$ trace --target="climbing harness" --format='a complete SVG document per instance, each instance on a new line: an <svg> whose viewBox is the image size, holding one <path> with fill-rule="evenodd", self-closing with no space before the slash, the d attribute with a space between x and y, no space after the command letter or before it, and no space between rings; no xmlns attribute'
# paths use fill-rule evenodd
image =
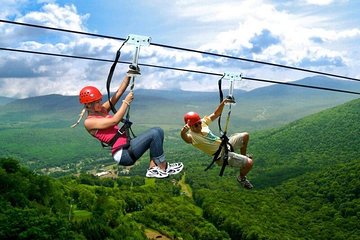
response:
<svg viewBox="0 0 360 240"><path fill-rule="evenodd" d="M106 85L108 99L112 112L115 114L117 111L115 107L111 101L110 92L110 86L114 71L119 60L121 53L122 48L126 43L134 45L134 53L132 62L129 68L134 68L138 71L138 61L140 49L141 46L149 46L151 41L151 37L130 34L120 47L117 52L113 63L110 69L107 80ZM123 126L119 129L116 135L111 139L109 143L102 143L102 146L106 148L111 148L120 136L126 133L127 143L121 148L128 148L130 155L133 155L129 148L131 139L136 137L131 128L132 122L128 119L130 119L130 106L128 106L125 118L122 119ZM128 72L128 76L130 76L130 91L133 91L135 79L136 74L129 74ZM134 160L134 156L130 156L133 158Z"/></svg>
<svg viewBox="0 0 360 240"><path fill-rule="evenodd" d="M228 112L224 130L222 130L221 125L221 113L218 119L218 124L219 130L222 136L220 137L221 141L221 143L217 151L214 153L212 162L210 164L205 170L205 171L211 168L214 163L221 158L218 156L223 152L222 158L223 160L222 168L221 168L219 176L222 176L224 172L225 168L228 164L228 155L229 151L232 152L234 151L233 146L229 143L229 139L227 136L227 132L230 120L231 110L232 105L236 105L235 99L233 94L235 81L239 81L243 80L241 74L229 73L224 73L224 75L219 79L218 83L220 99L220 104L223 100L222 81L223 79L228 80L229 80L229 92L226 98L232 101L228 103L225 104L229 106L229 110Z"/></svg>

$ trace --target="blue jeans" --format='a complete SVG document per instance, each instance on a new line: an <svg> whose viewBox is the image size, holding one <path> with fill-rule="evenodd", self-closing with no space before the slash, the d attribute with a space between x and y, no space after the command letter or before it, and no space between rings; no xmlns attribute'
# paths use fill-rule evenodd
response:
<svg viewBox="0 0 360 240"><path fill-rule="evenodd" d="M132 165L137 161L135 160L139 159L149 148L150 152L150 159L153 159L157 165L165 161L165 157L163 149L164 132L160 127L151 128L130 141L130 147L132 152L135 157L134 161L129 154L128 149L123 149L119 165L129 166Z"/></svg>

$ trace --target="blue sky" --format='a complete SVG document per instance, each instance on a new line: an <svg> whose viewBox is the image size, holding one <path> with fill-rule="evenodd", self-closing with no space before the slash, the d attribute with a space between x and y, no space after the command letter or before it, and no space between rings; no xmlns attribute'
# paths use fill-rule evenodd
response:
<svg viewBox="0 0 360 240"><path fill-rule="evenodd" d="M297 1L263 0L185 0L177 1L153 0L149 1L81 0L74 1L60 0L1 0L0 19L95 33L125 38L130 34L150 36L155 43L206 51L320 71L356 78L360 78L358 57L360 52L360 17L358 13L360 1L338 0L301 0ZM21 98L49 94L77 95L80 89L86 85L95 85L105 92L105 83L111 63L42 56L38 55L0 51L0 96ZM37 29L10 24L0 23L0 47L111 59L113 59L122 42L113 40ZM180 51L152 46L141 48L139 62L142 63L218 73L241 73L247 77L267 79L278 81L292 81L313 75L308 73L283 69L262 65ZM217 76L142 67L142 76L136 79L136 88L159 89L175 89L205 91L215 91L217 87ZM118 64L112 85L115 90L128 65ZM236 88L248 90L261 86L258 82L243 81L237 84ZM131 61L134 46L126 45L122 51L121 60Z"/></svg>

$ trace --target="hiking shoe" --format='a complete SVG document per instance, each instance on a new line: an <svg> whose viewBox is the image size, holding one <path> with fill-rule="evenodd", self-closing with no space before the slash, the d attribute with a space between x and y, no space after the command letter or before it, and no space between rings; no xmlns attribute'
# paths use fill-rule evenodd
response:
<svg viewBox="0 0 360 240"><path fill-rule="evenodd" d="M242 179L239 175L237 178L237 180L244 188L248 189L252 189L253 187L253 186L250 182L246 177L242 177Z"/></svg>
<svg viewBox="0 0 360 240"><path fill-rule="evenodd" d="M166 171L169 175L173 175L177 174L181 172L183 168L183 164L180 162L176 163L167 163Z"/></svg>
<svg viewBox="0 0 360 240"><path fill-rule="evenodd" d="M151 178L164 178L168 177L169 174L166 172L160 169L160 168L156 166L154 167L153 167L147 170L146 177Z"/></svg>
<svg viewBox="0 0 360 240"><path fill-rule="evenodd" d="M127 75L130 76L141 75L139 66L137 65L131 65L133 64L129 65L129 70L128 68Z"/></svg>

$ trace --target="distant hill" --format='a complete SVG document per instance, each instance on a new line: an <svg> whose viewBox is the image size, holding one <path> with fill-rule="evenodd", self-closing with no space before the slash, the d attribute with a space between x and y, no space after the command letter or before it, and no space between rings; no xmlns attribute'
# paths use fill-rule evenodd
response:
<svg viewBox="0 0 360 240"><path fill-rule="evenodd" d="M0 95L0 106L3 105L7 104L15 100L14 98L2 97Z"/></svg>
<svg viewBox="0 0 360 240"><path fill-rule="evenodd" d="M248 92L236 89L234 94L237 103L232 109L232 123L230 127L252 130L279 126L284 124L330 107L331 107L359 97L355 95L310 89L280 85L279 84L261 88ZM135 99L132 105L131 114L132 120L138 124L153 125L167 125L178 126L182 124L182 118L183 114L189 111L196 111L203 115L211 113L215 108L219 101L219 92L196 92L176 90L153 90L135 89ZM29 117L33 115L46 114L49 119L61 117L62 120L72 122L83 107L79 104L77 96L63 96L54 94L50 95L14 100L4 106L4 113L0 115L0 120L9 113L17 113ZM313 77L297 81L296 83L338 88L351 90L360 92L360 84L350 81L336 80L325 77ZM227 90L224 88L224 95L227 96Z"/></svg>
<svg viewBox="0 0 360 240"><path fill-rule="evenodd" d="M322 90L291 86L287 85L275 84L270 86L258 88L251 91L252 95L264 96L280 97L283 95L312 95L315 93L323 95L327 95L328 91ZM342 80L321 76L316 76L312 77L308 77L300 80L290 82L295 84L312 86L319 87L329 88L342 90L355 91L360 91L360 86L359 82L348 80Z"/></svg>
<svg viewBox="0 0 360 240"><path fill-rule="evenodd" d="M246 109L245 113L249 119L244 119L249 121L254 125L265 128L277 126L296 120L308 115L343 103L359 97L359 95L356 95L320 90L276 84L270 86L256 89L243 95L240 101L240 109ZM325 87L337 89L347 90L360 92L360 83L352 81L347 81L334 79L320 76L306 78L292 83L298 84ZM273 123L270 126L269 122Z"/></svg>

